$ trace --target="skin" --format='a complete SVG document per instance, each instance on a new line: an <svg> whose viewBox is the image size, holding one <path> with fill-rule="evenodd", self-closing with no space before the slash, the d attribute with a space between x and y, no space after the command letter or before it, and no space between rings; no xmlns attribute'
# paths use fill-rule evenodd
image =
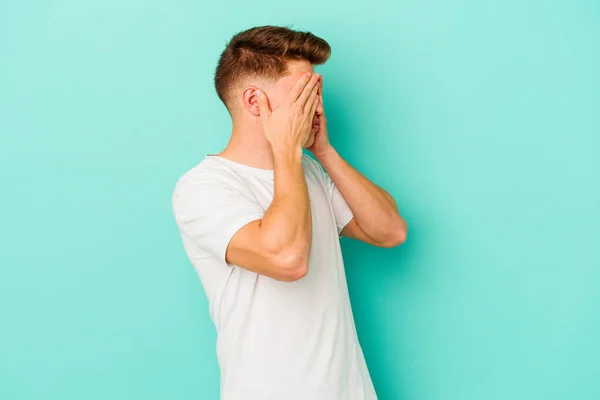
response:
<svg viewBox="0 0 600 400"><path fill-rule="evenodd" d="M329 141L323 98L323 80L308 61L291 61L287 63L288 74L275 81L269 81L256 79L245 82L235 89L237 96L228 104L233 123L232 135L229 143L220 156L255 168L274 170L274 199L262 219L251 222L239 230L232 238L227 249L226 258L231 263L281 281L292 281L302 278L308 271L308 261L312 237L311 213L307 187L301 163L302 148L308 149L323 166L352 210L354 217L344 228L340 234L380 247L393 247L405 242L407 234L407 224L399 213L396 203L390 194L366 178L343 159Z"/></svg>

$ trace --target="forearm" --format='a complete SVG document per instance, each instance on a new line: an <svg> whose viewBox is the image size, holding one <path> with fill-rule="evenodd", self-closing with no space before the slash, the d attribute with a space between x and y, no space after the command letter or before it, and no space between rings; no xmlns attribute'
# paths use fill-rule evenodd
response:
<svg viewBox="0 0 600 400"><path fill-rule="evenodd" d="M327 151L316 156L325 169L348 204L360 229L375 242L385 242L389 237L397 235L398 231L406 232L406 222L399 213L396 203L390 194L372 182L354 168L341 157L333 147L328 147Z"/></svg>
<svg viewBox="0 0 600 400"><path fill-rule="evenodd" d="M261 228L263 239L273 253L279 255L288 261L284 263L294 266L307 264L310 251L312 236L312 219L307 185L302 166L302 149L298 148L274 152L274 198L262 219Z"/></svg>

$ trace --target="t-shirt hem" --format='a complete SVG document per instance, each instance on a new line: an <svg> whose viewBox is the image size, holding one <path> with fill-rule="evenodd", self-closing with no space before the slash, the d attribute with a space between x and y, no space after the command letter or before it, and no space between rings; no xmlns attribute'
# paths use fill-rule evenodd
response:
<svg viewBox="0 0 600 400"><path fill-rule="evenodd" d="M339 218L338 233L338 235L341 236L341 233L345 226L351 221L354 216L350 208Z"/></svg>

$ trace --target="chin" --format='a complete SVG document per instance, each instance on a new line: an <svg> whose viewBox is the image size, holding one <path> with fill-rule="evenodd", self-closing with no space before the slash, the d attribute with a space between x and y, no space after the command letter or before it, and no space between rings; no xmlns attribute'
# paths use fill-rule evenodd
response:
<svg viewBox="0 0 600 400"><path fill-rule="evenodd" d="M311 133L308 138L304 146L302 147L307 148L313 145L315 138L315 134L313 133Z"/></svg>

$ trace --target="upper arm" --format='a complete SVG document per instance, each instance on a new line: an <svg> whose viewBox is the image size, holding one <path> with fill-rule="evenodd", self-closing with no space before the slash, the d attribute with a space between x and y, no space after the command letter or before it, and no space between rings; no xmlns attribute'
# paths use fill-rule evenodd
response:
<svg viewBox="0 0 600 400"><path fill-rule="evenodd" d="M379 246L379 244L375 242L368 236L362 230L358 224L355 218L352 218L348 223L343 229L340 236L348 237L365 242L372 245Z"/></svg>
<svg viewBox="0 0 600 400"><path fill-rule="evenodd" d="M281 260L262 239L260 228L265 211L255 199L241 188L237 188L234 182L225 182L214 179L199 179L193 182L189 182L176 190L173 199L173 209L177 224L181 232L191 239L196 247L208 255L217 258L225 265L231 266L236 265L245 269L280 280L291 280L296 277L286 269L285 260Z"/></svg>
<svg viewBox="0 0 600 400"><path fill-rule="evenodd" d="M364 241L367 237L362 231L358 225L355 218L352 218L341 231L340 236L349 237L358 240Z"/></svg>
<svg viewBox="0 0 600 400"><path fill-rule="evenodd" d="M393 241L387 242L381 242L374 240L370 237L361 229L354 217L344 228L341 233L341 235L365 242L374 246L381 247L395 247L398 243Z"/></svg>

